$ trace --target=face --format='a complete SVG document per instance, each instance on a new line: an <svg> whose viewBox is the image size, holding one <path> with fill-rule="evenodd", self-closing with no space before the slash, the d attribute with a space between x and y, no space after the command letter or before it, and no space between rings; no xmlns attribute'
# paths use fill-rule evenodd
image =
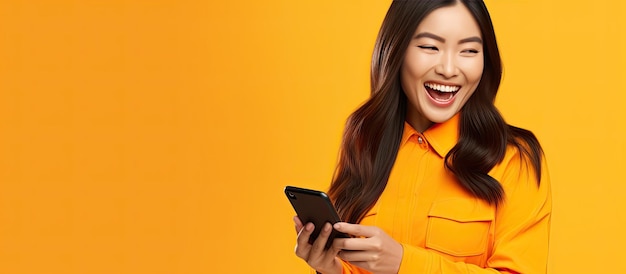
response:
<svg viewBox="0 0 626 274"><path fill-rule="evenodd" d="M407 120L416 130L423 132L433 123L440 123L446 121L458 113L476 89L480 81L484 66L482 36L478 25L469 11L463 4L457 2L455 5L439 8L428 14L418 26L407 49L401 72L401 81L403 89L408 99L407 114Z"/></svg>

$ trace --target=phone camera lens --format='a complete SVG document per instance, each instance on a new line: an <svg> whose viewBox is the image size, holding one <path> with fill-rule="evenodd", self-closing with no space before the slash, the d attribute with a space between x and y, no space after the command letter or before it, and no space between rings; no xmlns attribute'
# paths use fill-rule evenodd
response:
<svg viewBox="0 0 626 274"><path fill-rule="evenodd" d="M295 198L295 196L292 192L288 192L288 196L291 198Z"/></svg>

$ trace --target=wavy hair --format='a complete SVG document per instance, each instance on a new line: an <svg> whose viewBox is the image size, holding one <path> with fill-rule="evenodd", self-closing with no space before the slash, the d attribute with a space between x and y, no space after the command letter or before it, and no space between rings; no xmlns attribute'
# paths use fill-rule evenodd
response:
<svg viewBox="0 0 626 274"><path fill-rule="evenodd" d="M394 0L384 19L375 44L371 65L371 93L369 99L348 117L345 128L336 170L328 192L343 220L358 224L379 198L385 188L399 148L406 115L407 99L402 90L400 78L400 72L407 47L419 23L433 10L459 2L466 6L478 24L483 38L484 66L481 80L476 90L460 111L459 141L445 157L445 167L453 172L461 186L474 196L496 206L504 200L504 192L500 183L487 174L493 167L503 160L508 145L514 145L533 166L538 183L541 178L542 149L536 137L529 131L509 125L504 120L494 104L502 75L501 60L491 19L482 0Z"/></svg>

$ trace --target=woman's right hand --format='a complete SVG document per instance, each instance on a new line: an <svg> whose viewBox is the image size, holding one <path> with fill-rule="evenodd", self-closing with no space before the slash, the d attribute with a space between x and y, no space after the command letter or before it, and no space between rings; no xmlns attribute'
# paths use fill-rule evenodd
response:
<svg viewBox="0 0 626 274"><path fill-rule="evenodd" d="M331 245L329 249L324 250L328 238L332 231L332 227L330 223L326 223L322 229L318 237L313 244L309 244L309 238L314 230L314 226L312 223L302 224L301 220L296 216L294 219L295 227L298 234L295 250L296 255L305 261L310 266L317 271L326 274L342 273L342 266L340 260L337 256L340 250Z"/></svg>

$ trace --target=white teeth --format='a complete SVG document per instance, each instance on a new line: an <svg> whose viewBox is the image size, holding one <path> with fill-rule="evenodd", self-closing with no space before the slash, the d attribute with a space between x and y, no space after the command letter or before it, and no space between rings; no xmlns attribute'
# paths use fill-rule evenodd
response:
<svg viewBox="0 0 626 274"><path fill-rule="evenodd" d="M430 88L441 92L455 92L459 90L460 88L460 86L450 86L437 84L431 83L426 83L425 85Z"/></svg>

